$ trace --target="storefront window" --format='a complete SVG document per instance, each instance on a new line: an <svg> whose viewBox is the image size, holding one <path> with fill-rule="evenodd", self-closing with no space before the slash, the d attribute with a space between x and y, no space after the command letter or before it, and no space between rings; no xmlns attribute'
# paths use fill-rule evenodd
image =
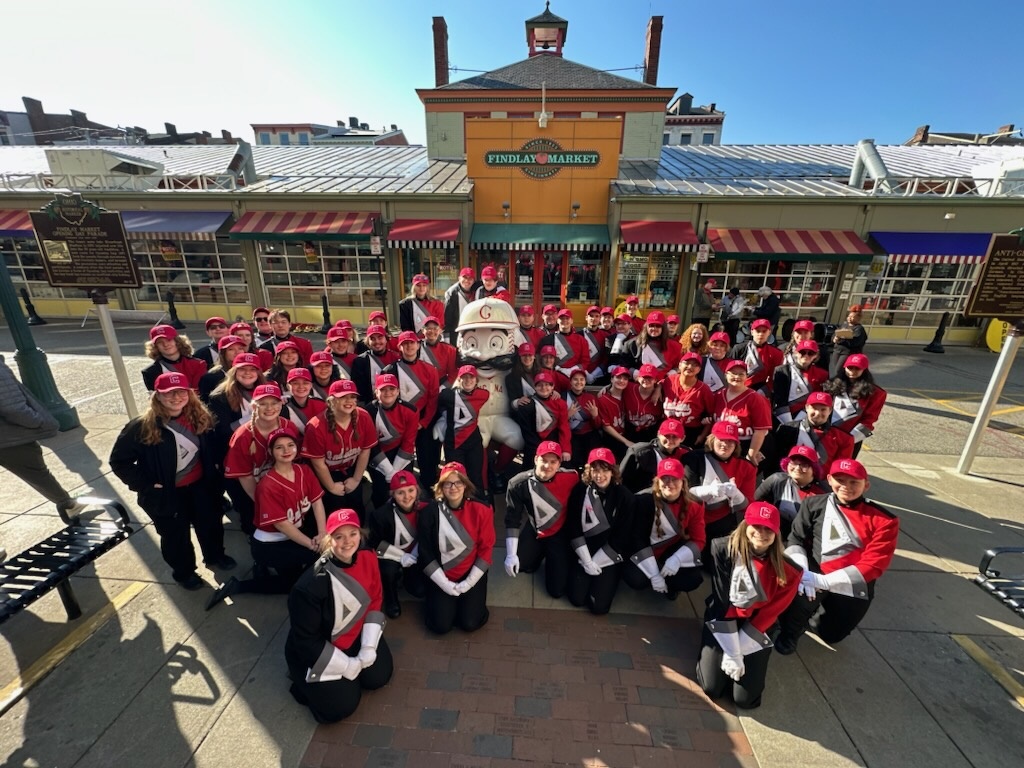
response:
<svg viewBox="0 0 1024 768"><path fill-rule="evenodd" d="M459 267L459 250L455 248L428 249L407 248L402 250L403 290L406 294L411 286L412 277L417 274L427 274L431 280L431 294L439 298L458 279Z"/></svg>
<svg viewBox="0 0 1024 768"><path fill-rule="evenodd" d="M663 253L633 253L623 252L620 257L621 261L618 278L618 291L615 302L620 302L633 293L640 299L640 308L657 308L662 309L675 307L679 281L679 269L681 258L679 254Z"/></svg>
<svg viewBox="0 0 1024 768"><path fill-rule="evenodd" d="M509 258L507 250L477 250L476 269L478 278L483 268L487 266L493 266L497 271L499 284L509 286L508 267L508 260Z"/></svg>
<svg viewBox="0 0 1024 768"><path fill-rule="evenodd" d="M703 284L709 277L716 280L715 296L720 299L734 286L738 287L741 293L753 307L758 301L756 293L759 288L766 285L779 295L784 318L812 318L820 321L824 319L835 288L835 275L839 267L839 263L827 262L756 261L716 259L703 266L699 282Z"/></svg>
<svg viewBox="0 0 1024 768"><path fill-rule="evenodd" d="M581 253L570 253L569 258L568 272L566 288L566 303L592 304L598 301L599 293L599 276L603 258L601 254Z"/></svg>
<svg viewBox="0 0 1024 768"><path fill-rule="evenodd" d="M177 302L229 305L249 304L249 295L239 243L225 239L213 241L153 240L130 240L129 243L142 277L143 286L136 291L136 300L140 302L163 302L169 289L173 291Z"/></svg>
<svg viewBox="0 0 1024 768"><path fill-rule="evenodd" d="M329 307L377 308L381 303L379 291L382 280L386 278L384 260L370 254L369 243L352 244L322 241L289 242L259 241L257 248L259 253L260 265L270 304L276 307L320 307L322 295L327 294Z"/></svg>
<svg viewBox="0 0 1024 768"><path fill-rule="evenodd" d="M860 269L844 289L849 289L852 303L860 303L864 308L864 325L932 327L937 326L944 312L953 313L952 326L975 327L978 321L962 317L962 311L974 281L975 264L947 264L887 263L881 275L873 275L867 267Z"/></svg>
<svg viewBox="0 0 1024 768"><path fill-rule="evenodd" d="M45 271L35 238L0 238L0 252L16 290L20 293L20 289L25 288L32 299L81 299L88 297L83 289L68 289L54 288L48 284Z"/></svg>

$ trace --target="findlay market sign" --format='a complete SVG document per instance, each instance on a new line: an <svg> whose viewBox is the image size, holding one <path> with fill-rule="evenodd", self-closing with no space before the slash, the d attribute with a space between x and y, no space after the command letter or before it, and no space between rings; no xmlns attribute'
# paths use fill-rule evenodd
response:
<svg viewBox="0 0 1024 768"><path fill-rule="evenodd" d="M520 150L499 150L486 152L484 158L485 164L490 167L515 167L531 178L546 179L553 177L564 167L579 167L588 168L597 166L600 162L600 155L597 151L585 150L565 150L557 143L548 139L534 139L524 144Z"/></svg>

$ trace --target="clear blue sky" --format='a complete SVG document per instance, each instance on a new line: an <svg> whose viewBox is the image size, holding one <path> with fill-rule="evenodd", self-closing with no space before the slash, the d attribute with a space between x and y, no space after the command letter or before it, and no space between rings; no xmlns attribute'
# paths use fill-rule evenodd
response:
<svg viewBox="0 0 1024 768"><path fill-rule="evenodd" d="M448 23L450 63L464 69L489 70L526 58L524 20L543 11L542 0L329 1L325 0L178 0L173 2L53 0L4 4L4 73L0 81L0 109L22 110L21 96L34 96L52 113L81 109L98 122L160 130L166 120L182 131L227 129L251 141L250 122L333 122L355 116L375 127L396 122L414 144L424 141L423 111L413 89L433 86L431 16L443 15ZM926 122L935 130L989 133L1008 123L1024 127L1024 84L1013 40L1024 21L1024 2L976 7L944 0L928 2L809 0L683 2L679 0L554 0L551 10L570 21L565 57L602 70L642 65L646 24L651 15L665 16L659 85L693 93L695 104L715 103L726 112L725 143L851 143L867 137L882 143L902 143ZM452 81L472 76L472 72L452 72ZM641 71L617 73L640 80Z"/></svg>

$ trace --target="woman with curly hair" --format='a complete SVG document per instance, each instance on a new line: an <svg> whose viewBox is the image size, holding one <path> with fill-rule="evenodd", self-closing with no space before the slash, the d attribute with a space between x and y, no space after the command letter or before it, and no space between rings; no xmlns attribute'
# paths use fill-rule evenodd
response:
<svg viewBox="0 0 1024 768"><path fill-rule="evenodd" d="M634 370L644 365L653 365L662 376L677 368L682 353L680 343L667 337L665 330L665 314L659 311L651 311L647 317L642 329L637 337L626 342L626 353L630 360L628 367Z"/></svg>
<svg viewBox="0 0 1024 768"><path fill-rule="evenodd" d="M860 352L848 356L836 376L821 386L822 390L832 395L834 400L832 418L832 425L852 435L855 441L852 457L857 457L865 439L871 436L888 393L878 385L870 371L868 357Z"/></svg>
<svg viewBox="0 0 1024 768"><path fill-rule="evenodd" d="M176 372L160 374L154 382L154 392L146 411L126 425L116 440L110 456L110 466L115 475L138 495L138 504L150 517L160 538L161 553L176 582L189 591L199 589L203 583L196 572L196 556L191 541L191 530L194 526L206 566L228 570L235 567L235 561L226 554L220 505L216 498L221 467L215 459L212 444L214 418L195 393L184 375Z"/></svg>
<svg viewBox="0 0 1024 768"><path fill-rule="evenodd" d="M703 356L708 355L709 351L710 334L708 328L704 325L700 323L694 323L685 329L679 339L683 354L690 352L694 352Z"/></svg>
<svg viewBox="0 0 1024 768"><path fill-rule="evenodd" d="M180 373L185 376L191 389L198 392L199 382L207 370L205 361L193 357L193 348L188 337L180 334L171 325L157 325L150 330L150 340L145 343L145 355L154 362L142 371L142 377L147 390L153 391L157 377L164 373Z"/></svg>

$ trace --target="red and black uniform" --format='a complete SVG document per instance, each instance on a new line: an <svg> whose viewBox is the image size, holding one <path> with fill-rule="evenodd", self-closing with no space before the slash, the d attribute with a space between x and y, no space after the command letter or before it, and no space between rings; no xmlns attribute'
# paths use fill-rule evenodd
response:
<svg viewBox="0 0 1024 768"><path fill-rule="evenodd" d="M717 394L718 392L726 387L726 379L723 364L730 358L726 357L721 360L714 360L709 354L704 357L702 368L699 377L709 387L713 394Z"/></svg>
<svg viewBox="0 0 1024 768"><path fill-rule="evenodd" d="M683 423L685 433L684 444L691 448L697 447L697 441L706 428L702 422L704 418L714 416L715 404L714 396L709 386L698 378L692 387L682 386L680 373L672 372L662 382L662 409L665 417L677 419Z"/></svg>
<svg viewBox="0 0 1024 768"><path fill-rule="evenodd" d="M261 344L259 348L268 352L272 355L276 357L276 348L278 343L286 341L292 341L297 345L300 359L298 366L307 366L313 351L311 342L304 338L290 333L284 337L273 336L267 341Z"/></svg>
<svg viewBox="0 0 1024 768"><path fill-rule="evenodd" d="M705 537L706 542L729 534L734 530L746 507L755 495L757 469L755 465L736 454L726 461L721 460L711 452L695 452L688 453L683 461L687 484L692 495L702 499L704 503ZM716 490L715 485L732 482L741 496L730 498L726 493ZM706 545L701 558L707 562L709 553Z"/></svg>
<svg viewBox="0 0 1024 768"><path fill-rule="evenodd" d="M646 399L641 394L639 385L635 382L630 382L623 394L623 406L625 414L625 436L632 441L640 441L649 440L655 437L660 423L663 417L661 402L655 402L654 389Z"/></svg>
<svg viewBox="0 0 1024 768"><path fill-rule="evenodd" d="M482 387L477 387L471 391L466 391L459 388L443 389L439 395L438 408L445 425L444 449L445 461L458 461L466 467L468 478L481 493L484 489L483 478L483 466L484 448L481 433L479 429L479 416L490 396L490 392Z"/></svg>
<svg viewBox="0 0 1024 768"><path fill-rule="evenodd" d="M768 398L749 388L731 399L726 388L715 393L715 405L714 409L716 420L733 422L737 427L744 454L749 447L755 430L772 430L771 407Z"/></svg>
<svg viewBox="0 0 1024 768"><path fill-rule="evenodd" d="M373 448L378 442L377 434L373 421L364 409L356 408L346 429L337 426L330 432L326 413L312 418L308 424L302 444L301 456L312 459L323 459L334 482L341 482L353 476L355 466L362 451ZM361 487L357 486L354 491L342 497L325 490L324 502L327 513L343 508L354 509L362 519L364 507Z"/></svg>
<svg viewBox="0 0 1024 768"><path fill-rule="evenodd" d="M758 486L755 492L754 501L767 501L779 509L781 518L781 529L780 536L785 540L803 501L807 498L830 492L828 488L820 481L812 480L808 485L801 487L783 470L772 474L763 480Z"/></svg>
<svg viewBox="0 0 1024 768"><path fill-rule="evenodd" d="M517 347L525 341L533 345L535 349L539 349L542 341L547 334L545 329L535 326L525 327L520 324L516 338L516 345Z"/></svg>
<svg viewBox="0 0 1024 768"><path fill-rule="evenodd" d="M618 586L625 561L634 547L635 533L634 514L635 496L623 486L613 483L603 491L593 484L578 483L569 497L568 512L564 530L569 546L570 573L567 588L567 596L573 605L579 607L587 606L594 615L608 614ZM602 571L596 576L589 575L581 566L576 552L582 544L586 546L592 560Z"/></svg>
<svg viewBox="0 0 1024 768"><path fill-rule="evenodd" d="M850 434L854 440L853 458L856 458L863 441L873 433L878 417L887 397L887 392L876 384L873 384L869 395L857 399L849 394L834 394L834 403L832 415L832 423L834 427Z"/></svg>
<svg viewBox="0 0 1024 768"><path fill-rule="evenodd" d="M559 331L549 335L543 339L540 346L553 346L556 351L556 366L555 371L556 387L560 392L569 388L569 374L574 368L579 367L586 371L590 362L590 356L587 343L583 336L575 332L563 333Z"/></svg>
<svg viewBox="0 0 1024 768"><path fill-rule="evenodd" d="M568 411L565 401L555 394L545 399L535 393L531 398L530 402L514 409L512 415L521 428L524 440L523 459L523 466L532 466L537 448L542 441L549 440L557 441L562 448L563 453L571 454L572 449L571 434L568 418Z"/></svg>
<svg viewBox="0 0 1024 768"><path fill-rule="evenodd" d="M681 446L671 453L667 452L657 437L652 440L637 443L628 449L619 466L623 485L635 494L650 489L655 478L658 463L665 458L674 458L681 461L688 451L685 447Z"/></svg>
<svg viewBox="0 0 1024 768"><path fill-rule="evenodd" d="M440 321L444 321L444 305L442 301L430 298L420 299L410 295L399 302L399 324L402 331L409 331L420 333L428 317L434 317Z"/></svg>
<svg viewBox="0 0 1024 768"><path fill-rule="evenodd" d="M356 383L360 404L366 404L374 400L374 383L377 375L383 372L389 366L397 361L401 356L393 349L386 349L383 353L378 354L368 350L358 355L352 363L351 379Z"/></svg>
<svg viewBox="0 0 1024 768"><path fill-rule="evenodd" d="M454 386L457 376L457 349L451 345L441 341L433 345L423 341L420 346L420 358L438 370L439 386L443 388Z"/></svg>
<svg viewBox="0 0 1024 768"><path fill-rule="evenodd" d="M464 291L457 280L445 292L443 300L444 308L442 320L449 344L455 346L457 339L457 334L456 330L462 310L470 303L476 299L476 288L481 285L480 281L475 282L468 291Z"/></svg>
<svg viewBox="0 0 1024 768"><path fill-rule="evenodd" d="M254 532L255 500L238 482L239 478L251 476L258 483L274 463L269 453L265 437L250 421L241 425L232 433L224 460L225 489L232 501L233 506L239 515L239 523L243 532L250 535ZM297 428L282 414L275 429L282 428L288 430L295 438L297 443L302 441Z"/></svg>
<svg viewBox="0 0 1024 768"><path fill-rule="evenodd" d="M677 370L682 353L681 346L677 340L666 338L660 340L648 339L646 343L641 346L638 338L630 339L627 343L627 352L631 360L629 367L634 370L645 364L653 365L662 374Z"/></svg>
<svg viewBox="0 0 1024 768"><path fill-rule="evenodd" d="M772 394L773 416L777 423L786 423L803 418L806 401L810 393L819 391L827 376L827 371L814 365L802 370L791 358L787 359L775 369L773 380Z"/></svg>
<svg viewBox="0 0 1024 768"><path fill-rule="evenodd" d="M809 497L802 504L787 538L786 555L816 574L821 574L827 583L827 590L818 589L814 600L798 595L781 619L783 634L795 642L809 626L825 643L835 644L850 634L867 612L875 593L875 582L888 568L895 553L899 531L899 521L889 510L863 497L847 505L842 505L834 494Z"/></svg>
<svg viewBox="0 0 1024 768"><path fill-rule="evenodd" d="M393 672L393 659L385 638L380 637L376 650L376 660L352 681L341 676L348 658L357 656L362 646L362 632L365 624L376 624L383 628L386 620L382 610L382 587L377 558L373 551L360 549L348 565L331 556L322 566L306 570L289 595L288 602L290 628L285 647L285 655L292 683L291 691L296 700L308 706L316 720L323 723L337 722L351 715L358 706L362 691L383 687L390 679Z"/></svg>
<svg viewBox="0 0 1024 768"><path fill-rule="evenodd" d="M589 360L585 370L588 375L587 379L589 384L606 375L608 371L608 349L606 345L609 337L615 334L600 328L593 330L585 328L578 331L579 335L584 339L587 345Z"/></svg>
<svg viewBox="0 0 1024 768"><path fill-rule="evenodd" d="M142 371L142 377L147 390L153 391L156 379L163 373L179 373L185 376L189 383L189 387L198 394L200 381L207 370L207 366L204 361L196 358L182 355L178 359L173 361L162 356Z"/></svg>
<svg viewBox="0 0 1024 768"><path fill-rule="evenodd" d="M410 362L401 357L395 362L385 368L384 372L395 374L398 379L401 399L415 409L418 415L419 429L416 436L415 450L421 483L425 489L432 487L437 481L437 472L441 454L440 447L432 432L436 414L439 390L439 371L419 355L414 361Z"/></svg>
<svg viewBox="0 0 1024 768"><path fill-rule="evenodd" d="M545 567L545 583L548 594L555 599L565 595L569 572L569 559L568 540L563 530L569 512L568 499L579 481L578 472L568 469L559 469L549 481L541 481L532 469L518 474L509 481L506 497L506 538L518 539L517 553L520 560L520 571L528 574L536 571L544 560Z"/></svg>
<svg viewBox="0 0 1024 768"><path fill-rule="evenodd" d="M744 361L747 367L747 373L746 386L770 396L773 382L774 371L783 361L783 354L781 350L767 342L759 346L752 340L734 346L729 353L729 357Z"/></svg>
<svg viewBox="0 0 1024 768"><path fill-rule="evenodd" d="M400 399L390 408L385 408L379 401L375 400L367 405L366 411L375 425L378 443L372 450L368 466L373 486L371 501L375 508L385 503L389 495L389 483L394 473L410 466L414 458L416 438L419 423L416 410L411 406Z"/></svg>
<svg viewBox="0 0 1024 768"><path fill-rule="evenodd" d="M702 647L697 669L697 679L703 690L710 698L717 699L724 695L730 686L734 702L741 710L760 706L772 646L767 634L794 598L800 581L801 570L789 560L783 560L784 583L780 584L776 573L768 558L751 557L749 566L733 559L728 550L728 538L722 537L710 542L712 590L708 600L702 637ZM743 656L745 672L738 682L731 679L721 669L724 646Z"/></svg>
<svg viewBox="0 0 1024 768"><path fill-rule="evenodd" d="M851 435L827 423L821 426L815 426L805 417L801 421L782 424L775 430L775 446L778 457L785 457L794 446L801 445L811 447L817 452L820 469L823 475L835 459L852 458L854 441Z"/></svg>
<svg viewBox="0 0 1024 768"><path fill-rule="evenodd" d="M351 352L339 355L332 352L332 356L336 368L341 375L340 377L344 379L352 379L352 365L357 356L355 352Z"/></svg>
<svg viewBox="0 0 1024 768"><path fill-rule="evenodd" d="M659 571L670 556L685 548L686 552L679 554L683 562L674 575L665 577L669 596L694 590L702 583L700 557L705 545L704 505L683 494L673 502L658 499L650 488L635 495L636 501L634 516L634 539L637 547L632 554L623 574L624 581L636 590L650 587L649 567L644 567L643 562L653 558Z"/></svg>
<svg viewBox="0 0 1024 768"><path fill-rule="evenodd" d="M314 397L312 391L304 403L300 405L295 397L289 393L284 396L285 409L282 415L286 416L301 436L305 433L306 426L310 419L323 413L327 409L325 400Z"/></svg>
<svg viewBox="0 0 1024 768"><path fill-rule="evenodd" d="M561 396L566 403L569 425L571 432L572 456L566 466L578 470L582 468L591 450L599 445L599 428L598 421L592 417L588 409L591 404L596 406L597 400L596 396L589 392L584 391L578 395L567 389Z"/></svg>
<svg viewBox="0 0 1024 768"><path fill-rule="evenodd" d="M457 597L445 593L432 581L426 585L424 614L427 628L437 634L445 634L456 626L467 632L475 631L484 625L490 616L487 607L487 572L492 562L495 537L493 508L468 496L457 509L451 509L444 500L430 502L420 512L417 519L419 555L419 561L423 563L425 577L429 578L434 571L440 569L449 581L457 583L469 577L474 566L484 572L472 588Z"/></svg>
<svg viewBox="0 0 1024 768"><path fill-rule="evenodd" d="M425 586L423 579L422 561L418 559L417 540L417 523L419 512L427 506L426 502L417 500L409 511L403 511L392 498L369 515L369 547L377 552L383 587L385 613L390 617L397 617L402 612L398 598L399 581L403 583L408 593L415 597L423 597ZM403 566L402 559L411 555L417 560L411 565Z"/></svg>

